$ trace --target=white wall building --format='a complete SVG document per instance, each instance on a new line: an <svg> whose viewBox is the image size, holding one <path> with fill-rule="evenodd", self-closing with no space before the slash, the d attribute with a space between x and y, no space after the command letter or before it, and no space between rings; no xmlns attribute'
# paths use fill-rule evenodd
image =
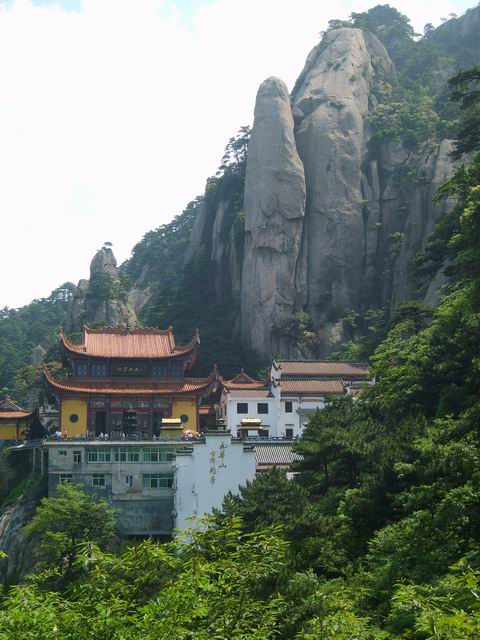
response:
<svg viewBox="0 0 480 640"><path fill-rule="evenodd" d="M232 432L233 436L240 437L241 420L247 418L259 418L263 424L259 435L266 437L281 437L277 430L279 404L278 400L279 392L268 382L255 381L242 371L229 381L220 378L221 390L220 400L218 408L219 417L224 419L228 429Z"/></svg>
<svg viewBox="0 0 480 640"><path fill-rule="evenodd" d="M205 443L193 446L190 452L177 453L174 464L175 487L174 500L175 528L180 529L186 529L192 526L191 517L201 517L211 512L213 508L221 508L224 496L229 492L238 493L240 486L245 485L248 480L253 480L256 472L256 460L254 446L244 445L241 441L232 440L230 432L211 432L205 436Z"/></svg>
<svg viewBox="0 0 480 640"><path fill-rule="evenodd" d="M170 536L174 529L192 527L191 516L202 516L221 506L227 492L238 493L239 487L255 477L256 463L254 447L233 439L228 431L210 433L192 442L179 439L140 440L135 442L79 438L46 441L42 447L42 470L48 473L48 494L54 496L59 483L77 483L96 498L105 498L115 510L119 531L125 536Z"/></svg>
<svg viewBox="0 0 480 640"><path fill-rule="evenodd" d="M239 429L242 418L258 418L262 420L262 429L259 436L291 439L299 437L313 413L324 407L327 399L342 395L357 395L365 384L373 384L374 380L370 376L367 363L361 363L303 360L273 362L271 369L270 379L266 382L257 381L246 375L243 371L231 380L220 379L222 389L218 412L234 435L240 435Z"/></svg>

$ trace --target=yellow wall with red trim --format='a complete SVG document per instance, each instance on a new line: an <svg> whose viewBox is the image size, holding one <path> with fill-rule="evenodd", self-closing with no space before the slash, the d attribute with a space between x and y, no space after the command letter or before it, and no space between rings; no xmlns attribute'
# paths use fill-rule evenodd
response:
<svg viewBox="0 0 480 640"><path fill-rule="evenodd" d="M86 435L87 431L87 424L88 406L87 399L62 399L61 404L61 428L62 432L66 430L69 437L79 435ZM78 422L72 422L70 418L73 414L78 416Z"/></svg>
<svg viewBox="0 0 480 640"><path fill-rule="evenodd" d="M2 421L0 424L0 440L17 440L17 424L16 420L14 420L10 422ZM21 433L27 430L29 424L25 421L20 421L18 429L18 439L23 440L27 437Z"/></svg>
<svg viewBox="0 0 480 640"><path fill-rule="evenodd" d="M175 398L174 396L172 403L172 418L180 418L182 414L188 416L188 421L182 424L182 428L194 431L198 431L199 426L197 420L197 402L196 397L183 397Z"/></svg>

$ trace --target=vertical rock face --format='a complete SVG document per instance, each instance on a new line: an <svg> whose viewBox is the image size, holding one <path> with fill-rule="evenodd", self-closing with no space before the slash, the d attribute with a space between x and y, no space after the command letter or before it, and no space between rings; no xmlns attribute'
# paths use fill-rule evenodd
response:
<svg viewBox="0 0 480 640"><path fill-rule="evenodd" d="M370 302L379 295L376 267L382 214L381 210L382 188L377 159L369 150L371 134L367 121L374 81L394 78L395 72L386 50L375 36L357 29L344 28L330 32L310 54L292 94L292 110L285 85L277 79L269 79L261 85L257 98L253 131L249 147L245 196L246 232L242 287L242 338L244 346L253 349L266 359L278 351L290 356L295 355L296 346L287 336L283 337L274 329L297 311L308 311L316 328L321 352L326 353L341 339L343 315Z"/></svg>
<svg viewBox="0 0 480 640"><path fill-rule="evenodd" d="M206 292L213 303L232 307L235 320L233 334L241 335L243 347L257 352L265 363L278 352L284 357L327 356L349 337L345 318L364 314L371 309L391 310L400 301L415 297L434 304L444 277L441 271L430 282L418 283L412 279L412 260L424 248L433 227L449 203L433 204L434 192L453 170L449 154L453 143L446 140L419 158L405 145L388 137L374 136L369 117L378 106L377 89L380 82L396 83L395 69L383 44L372 33L352 28L330 29L310 54L290 96L282 80L268 78L260 87L256 100L254 123L247 156L245 191L245 224L243 237L241 202L243 183L238 180L233 190L226 182L215 194L215 179L208 182L204 202L191 236L186 265L199 271L206 264L213 286ZM478 63L479 7L429 33L428 39L442 46L440 61L445 61L445 69L436 72L437 97L446 92L446 78L464 62Z"/></svg>
<svg viewBox="0 0 480 640"><path fill-rule="evenodd" d="M319 327L320 349L327 353L331 345L338 341L342 315L366 302L373 286L374 270L378 239L376 232L371 238L367 232L365 204L379 199L378 175L368 151L370 133L367 121L370 93L374 81L394 77L393 66L385 49L375 36L357 29L344 28L327 33L321 44L312 51L293 93L293 103L297 116L296 143L304 165L307 189L307 204L302 247L302 269L297 275L298 302L312 316L315 326ZM377 205L374 218L368 221L369 228L379 222Z"/></svg>
<svg viewBox="0 0 480 640"><path fill-rule="evenodd" d="M437 205L433 201L437 188L453 173L453 163L451 154L454 149L454 142L450 140L444 140L439 146L426 152L421 161L417 176L417 185L413 193L403 234L403 239L398 257L395 262L391 301L392 308L401 301L417 297L421 292L426 303L433 305L437 303L439 289L446 281L441 269L430 283L420 283L415 281L411 271L416 255L424 249L428 238L440 217L448 207L454 204L448 200L443 200Z"/></svg>
<svg viewBox="0 0 480 640"><path fill-rule="evenodd" d="M269 77L259 88L255 107L254 122L248 150L245 191L245 235L242 254L233 236L224 230L229 202L220 202L214 209L205 206L196 220L186 264L200 264L203 258L215 264L215 297L220 302L232 291L241 299L240 329L243 347L256 352L266 362L277 352L286 357L328 355L347 337L343 319L352 313L362 315L369 309L391 306L418 293L411 277L411 264L417 252L421 250L444 208L431 202L437 186L451 173L450 141L426 153L420 164L418 180L405 179L419 163L400 142L375 140L368 118L376 106L375 89L379 82L396 83L395 69L382 43L371 33L357 29L343 28L328 32L311 52L290 97L283 81ZM299 350L298 336L295 332L295 316L302 311L310 319L316 354ZM429 301L434 300L436 287L443 281L440 273L431 287L423 292Z"/></svg>
<svg viewBox="0 0 480 640"><path fill-rule="evenodd" d="M130 327L138 326L138 321L134 308L127 298L127 294L123 291L115 257L112 250L108 247L103 247L95 255L90 265L90 280L83 279L79 281L72 302L70 312L70 330L79 330L84 323L117 326L128 323Z"/></svg>
<svg viewBox="0 0 480 640"><path fill-rule="evenodd" d="M245 190L245 238L242 281L241 310L242 341L245 347L264 355L281 348L272 329L280 325L293 314L295 306L295 275L300 247L306 195L304 169L296 148L294 134L294 123L287 86L280 80L273 77L264 81L258 90L251 138L249 143Z"/></svg>
<svg viewBox="0 0 480 640"><path fill-rule="evenodd" d="M30 540L25 539L22 530L31 518L36 503L22 500L4 509L0 516L0 549L6 553L7 557L0 560L0 583L5 586L16 583L27 573L33 568L35 562L34 557L35 544Z"/></svg>

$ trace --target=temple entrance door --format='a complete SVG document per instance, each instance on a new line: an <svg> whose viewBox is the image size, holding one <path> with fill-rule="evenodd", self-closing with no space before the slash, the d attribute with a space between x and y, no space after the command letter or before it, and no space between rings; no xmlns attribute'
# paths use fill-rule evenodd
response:
<svg viewBox="0 0 480 640"><path fill-rule="evenodd" d="M153 412L152 423L152 430L153 434L155 437L159 437L161 429L161 421L165 414L161 411L155 411Z"/></svg>
<svg viewBox="0 0 480 640"><path fill-rule="evenodd" d="M98 436L102 433L105 434L106 430L106 412L104 411L96 411L95 414L95 435Z"/></svg>
<svg viewBox="0 0 480 640"><path fill-rule="evenodd" d="M128 436L136 435L137 427L137 411L123 411L123 427L124 433Z"/></svg>

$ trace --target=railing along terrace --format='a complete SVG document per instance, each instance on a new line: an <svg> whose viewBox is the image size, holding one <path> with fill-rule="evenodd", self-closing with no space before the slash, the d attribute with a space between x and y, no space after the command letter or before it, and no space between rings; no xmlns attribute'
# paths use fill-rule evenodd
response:
<svg viewBox="0 0 480 640"><path fill-rule="evenodd" d="M114 436L103 437L97 436L84 436L80 435L63 437L48 436L41 442L55 443L62 444L75 442L80 443L111 443L120 444L140 442L155 442L159 443L176 442L182 443L189 442L205 442L205 436L199 436L190 438L185 436L177 437L145 436L139 434L124 437Z"/></svg>

